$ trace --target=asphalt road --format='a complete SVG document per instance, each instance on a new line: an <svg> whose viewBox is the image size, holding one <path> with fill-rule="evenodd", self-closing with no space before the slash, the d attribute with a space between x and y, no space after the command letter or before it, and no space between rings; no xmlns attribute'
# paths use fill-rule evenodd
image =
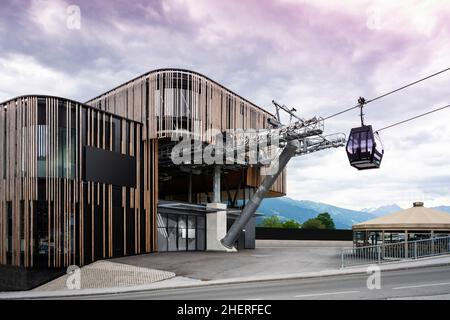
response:
<svg viewBox="0 0 450 320"><path fill-rule="evenodd" d="M211 286L191 288L169 289L128 293L112 294L78 297L72 297L69 299L134 299L195 300L199 299L206 300L214 299L235 300L249 300L280 299L284 300L295 299L305 300L310 299L381 299L438 296L446 298L446 295L450 294L450 266L434 267L381 272L381 289L368 290L366 282L369 276L364 274L303 279L297 279L277 281L270 281Z"/></svg>

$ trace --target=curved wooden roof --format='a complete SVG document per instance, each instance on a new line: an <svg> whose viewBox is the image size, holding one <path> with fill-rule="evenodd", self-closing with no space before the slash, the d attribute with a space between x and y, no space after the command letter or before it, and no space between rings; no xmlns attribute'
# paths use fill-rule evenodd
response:
<svg viewBox="0 0 450 320"><path fill-rule="evenodd" d="M108 115L112 116L129 121L139 123L141 122L139 122L127 117L124 117L114 113L94 107L88 104L71 99L53 95L33 94L30 94L26 95L20 95L2 102L0 102L0 106L3 106L11 102L21 99L33 98L54 99L60 100L62 101L80 105L86 108L92 109Z"/></svg>
<svg viewBox="0 0 450 320"><path fill-rule="evenodd" d="M161 72L180 72L189 73L201 77L210 82L215 84L225 91L241 99L247 103L258 109L263 112L264 112L273 117L274 116L272 113L257 105L245 98L231 90L227 88L223 85L212 79L198 72L186 69L180 68L159 68L161 69L156 69L149 71L123 83L85 102L87 104L91 103L96 100L112 92L133 82L141 78L144 78L152 74L155 74Z"/></svg>

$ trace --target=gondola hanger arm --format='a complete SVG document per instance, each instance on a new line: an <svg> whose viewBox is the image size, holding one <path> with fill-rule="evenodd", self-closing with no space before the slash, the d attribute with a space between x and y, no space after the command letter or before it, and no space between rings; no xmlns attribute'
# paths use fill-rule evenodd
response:
<svg viewBox="0 0 450 320"><path fill-rule="evenodd" d="M366 103L367 103L365 98L363 97L359 97L358 102L360 109L361 126L364 126L364 116L363 109Z"/></svg>

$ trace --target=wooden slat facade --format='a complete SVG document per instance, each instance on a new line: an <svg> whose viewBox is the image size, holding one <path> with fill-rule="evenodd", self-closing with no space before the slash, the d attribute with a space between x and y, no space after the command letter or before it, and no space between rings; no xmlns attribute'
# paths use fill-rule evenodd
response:
<svg viewBox="0 0 450 320"><path fill-rule="evenodd" d="M259 129L268 127L267 121L272 115L215 82L199 74L183 70L157 70L135 79L84 104L62 98L42 96L25 96L0 104L0 180L0 263L19 266L61 268L74 264L83 265L99 259L157 251L157 213L159 176L158 149L161 139L177 137L183 132L190 132L198 140L213 144L215 134L231 129ZM121 153L136 159L136 187L117 186L84 180L84 164L85 146ZM259 169L251 167L242 174L244 183L234 181L235 196L230 192L231 180L222 191L224 200L248 199L263 177ZM267 196L282 196L286 191L284 172ZM199 201L203 202L209 198L208 191L202 191L194 196Z"/></svg>
<svg viewBox="0 0 450 320"><path fill-rule="evenodd" d="M34 231L34 218L36 210L34 203L37 199L37 188L36 161L28 161L36 152L37 143L35 139L36 132L32 129L36 127L37 102L36 98L20 98L0 105L0 146L2 150L0 160L0 263L29 266L33 265L33 257L34 249L32 235Z"/></svg>
<svg viewBox="0 0 450 320"><path fill-rule="evenodd" d="M0 158L0 263L28 267L43 267L62 268L73 264L82 265L98 259L153 251L156 246L153 226L156 212L157 186L154 173L157 173L157 140L142 143L142 124L76 102L54 97L27 96L18 98L0 105L0 145L3 149ZM108 184L84 181L83 174L83 158L85 145L125 154L136 158L136 187L118 187ZM144 178L142 167L153 174Z"/></svg>
<svg viewBox="0 0 450 320"><path fill-rule="evenodd" d="M262 129L268 127L268 119L274 117L270 113L255 105L212 80L200 74L186 70L166 69L149 72L86 103L100 109L127 117L144 124L144 132L142 138L146 141L167 138L178 137L183 132L188 131L198 140L209 143L214 142L214 136L210 133L224 132L230 129ZM286 194L286 173L284 172L271 189L267 196L281 196ZM255 167L247 171L247 187L258 187L263 177Z"/></svg>

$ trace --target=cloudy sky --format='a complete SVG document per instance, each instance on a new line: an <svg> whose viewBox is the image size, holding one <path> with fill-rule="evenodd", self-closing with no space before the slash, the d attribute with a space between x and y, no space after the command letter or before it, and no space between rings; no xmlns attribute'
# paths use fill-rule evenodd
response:
<svg viewBox="0 0 450 320"><path fill-rule="evenodd" d="M204 74L270 111L272 99L297 108L301 117L325 116L355 104L359 96L370 98L450 66L450 5L443 1L353 1L299 0L116 0L11 0L2 1L0 15L0 102L21 94L51 94L84 101L149 70L164 67L177 67L191 69ZM349 166L343 149L326 151L295 159L289 165L288 196L357 209L395 203L408 208L414 200L422 200L429 206L450 204L450 109L383 132L385 155L382 169L359 173ZM369 105L366 111L366 121L378 128L431 109L450 103L450 72L417 86ZM326 132L348 132L352 125L359 125L358 110L327 121ZM72 4L81 9L81 26L74 29L73 11L69 9Z"/></svg>

